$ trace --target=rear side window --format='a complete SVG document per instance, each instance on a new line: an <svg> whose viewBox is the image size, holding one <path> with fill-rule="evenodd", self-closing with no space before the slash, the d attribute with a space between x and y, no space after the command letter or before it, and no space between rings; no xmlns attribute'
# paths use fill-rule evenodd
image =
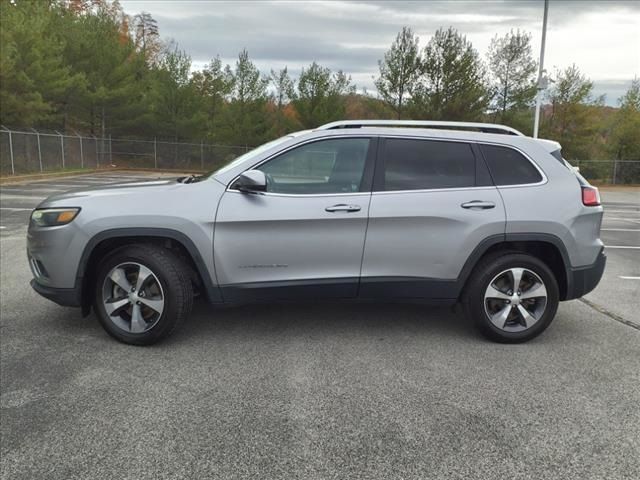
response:
<svg viewBox="0 0 640 480"><path fill-rule="evenodd" d="M541 181L542 177L539 171L533 166L531 162L520 153L514 149L505 147L481 144L480 146L494 181L497 186L528 184L537 183Z"/></svg>
<svg viewBox="0 0 640 480"><path fill-rule="evenodd" d="M470 145L465 143L408 139L386 139L384 151L384 190L390 191L466 187L475 186L476 171L475 166L475 157Z"/></svg>

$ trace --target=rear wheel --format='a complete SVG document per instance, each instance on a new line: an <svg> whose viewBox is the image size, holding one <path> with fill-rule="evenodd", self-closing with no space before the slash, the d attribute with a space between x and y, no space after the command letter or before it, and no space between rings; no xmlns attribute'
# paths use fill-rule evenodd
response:
<svg viewBox="0 0 640 480"><path fill-rule="evenodd" d="M189 314L192 304L193 294L188 273L180 261L169 250L153 245L133 245L116 250L103 261L98 270L94 303L96 312L101 324L110 335L123 342L138 345L147 345L155 343L170 334Z"/></svg>
<svg viewBox="0 0 640 480"><path fill-rule="evenodd" d="M545 263L530 255L521 253L501 253L486 258L479 263L468 283L464 302L467 315L472 318L477 328L487 337L493 340L506 343L515 343L527 341L542 333L549 325L555 316L558 307L559 293L556 279Z"/></svg>

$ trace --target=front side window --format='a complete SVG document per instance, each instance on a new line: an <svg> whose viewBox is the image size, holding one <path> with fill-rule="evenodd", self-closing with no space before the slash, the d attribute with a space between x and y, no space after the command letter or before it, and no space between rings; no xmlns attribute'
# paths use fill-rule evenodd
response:
<svg viewBox="0 0 640 480"><path fill-rule="evenodd" d="M264 172L267 177L267 192L291 194L316 194L351 193L360 191L370 140L366 138L343 138L337 139L324 140L303 145L284 153L262 165L257 169Z"/></svg>
<svg viewBox="0 0 640 480"><path fill-rule="evenodd" d="M467 143L410 139L386 139L384 153L384 190L388 191L472 187L476 185L476 169L475 158L471 146Z"/></svg>
<svg viewBox="0 0 640 480"><path fill-rule="evenodd" d="M513 148L482 144L480 147L484 156L495 184L500 186L530 184L539 182L543 179L540 173L527 158Z"/></svg>

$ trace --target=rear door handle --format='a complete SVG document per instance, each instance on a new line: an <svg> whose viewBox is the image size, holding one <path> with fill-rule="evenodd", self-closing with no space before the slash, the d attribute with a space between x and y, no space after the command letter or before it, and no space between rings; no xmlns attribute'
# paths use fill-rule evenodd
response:
<svg viewBox="0 0 640 480"><path fill-rule="evenodd" d="M357 205L338 204L336 205L330 206L325 208L325 211L330 212L356 212L361 210L361 207Z"/></svg>
<svg viewBox="0 0 640 480"><path fill-rule="evenodd" d="M467 209L491 209L495 207L495 204L492 202L476 200L472 201L461 204L461 207Z"/></svg>

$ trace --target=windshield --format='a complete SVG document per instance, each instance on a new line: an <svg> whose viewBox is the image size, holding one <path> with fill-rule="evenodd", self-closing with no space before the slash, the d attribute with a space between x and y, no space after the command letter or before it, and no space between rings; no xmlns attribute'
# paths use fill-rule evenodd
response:
<svg viewBox="0 0 640 480"><path fill-rule="evenodd" d="M292 135L287 135L274 140L273 140L258 147L238 157L231 162L224 166L216 170L209 172L202 177L207 178L215 174L220 174L228 171L246 160L253 158L257 156L267 150L281 143L283 143L293 137Z"/></svg>

